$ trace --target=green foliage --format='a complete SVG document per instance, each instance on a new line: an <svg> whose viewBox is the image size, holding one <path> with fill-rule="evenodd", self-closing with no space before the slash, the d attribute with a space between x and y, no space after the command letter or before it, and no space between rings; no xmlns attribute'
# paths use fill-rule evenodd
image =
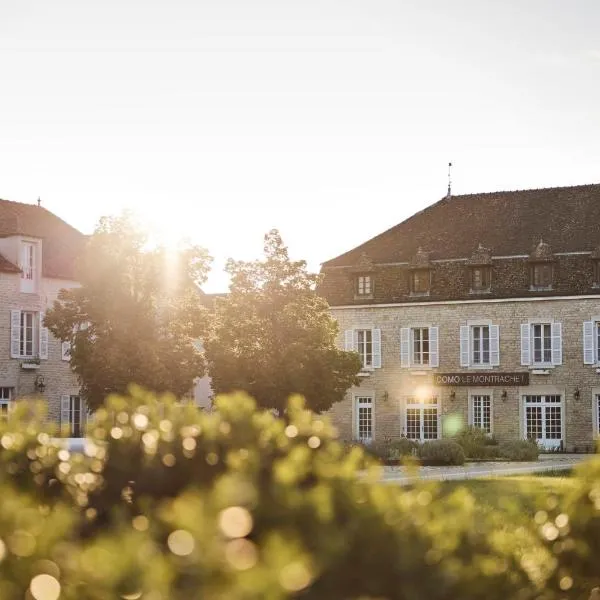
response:
<svg viewBox="0 0 600 600"><path fill-rule="evenodd" d="M458 433L454 439L463 449L466 458L473 459L491 459L499 457L499 451L496 440L492 437L488 436L483 429L473 426L469 426Z"/></svg>
<svg viewBox="0 0 600 600"><path fill-rule="evenodd" d="M533 461L538 460L539 452L539 447L535 441L536 440L513 440L500 443L499 446L499 451L500 457L513 461Z"/></svg>
<svg viewBox="0 0 600 600"><path fill-rule="evenodd" d="M84 455L70 455L54 441L41 412L25 406L0 427L0 599L24 599L111 600L115 598L239 600L304 598L308 600L385 599L395 600L467 598L493 600L551 600L585 598L598 580L597 557L600 550L600 457L580 468L570 481L566 499L538 483L531 484L527 510L512 501L520 488L514 483L492 495L498 510L483 510L481 499L463 486L418 485L408 490L377 483L378 469L372 469L360 448L346 449L336 438L329 421L308 411L299 398L294 398L283 421L267 411L258 411L254 402L244 394L217 398L215 413L202 413L165 395L159 399L135 387L129 397L113 396L97 414ZM441 444L428 442L422 448L440 448Z"/></svg>
<svg viewBox="0 0 600 600"><path fill-rule="evenodd" d="M465 454L461 446L453 440L440 439L424 442L419 448L419 455L424 465L462 465L465 461Z"/></svg>
<svg viewBox="0 0 600 600"><path fill-rule="evenodd" d="M284 411L287 397L296 393L303 395L312 410L322 412L341 400L349 387L358 384L357 374L361 367L358 354L339 350L336 346L337 323L330 315L326 301L314 292L319 276L308 274L305 261L291 261L279 233L274 230L265 235L264 260L252 262L229 261L226 268L231 277L230 294L217 303L211 336L205 343L206 356L214 392L221 393L243 390L254 396L260 406Z"/></svg>
<svg viewBox="0 0 600 600"><path fill-rule="evenodd" d="M46 314L45 324L57 338L71 343L71 365L80 380L82 393L89 407L95 410L109 393L125 393L130 383L137 383L157 392L172 391L181 397L191 389L194 378L204 374L204 359L191 343L205 332L206 319L196 284L204 280L208 270L209 258L205 250L193 246L183 247L176 251L163 248L149 249L147 238L127 216L119 218L103 218L89 241L78 268L78 280L82 287L62 291L54 305Z"/></svg>
<svg viewBox="0 0 600 600"><path fill-rule="evenodd" d="M418 455L419 444L416 442L407 438L402 438L395 440L388 440L376 441L367 448L377 457L386 462L399 462L404 458Z"/></svg>

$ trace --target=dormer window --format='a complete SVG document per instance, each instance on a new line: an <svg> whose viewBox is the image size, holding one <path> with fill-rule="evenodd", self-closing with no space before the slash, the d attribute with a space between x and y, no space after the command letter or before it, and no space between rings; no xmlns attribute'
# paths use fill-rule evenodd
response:
<svg viewBox="0 0 600 600"><path fill-rule="evenodd" d="M430 290L430 281L431 283L430 270L428 269L418 269L412 271L410 281L412 294L428 294Z"/></svg>
<svg viewBox="0 0 600 600"><path fill-rule="evenodd" d="M484 292L490 290L491 278L491 271L490 267L484 266L471 267L471 291L476 292Z"/></svg>
<svg viewBox="0 0 600 600"><path fill-rule="evenodd" d="M371 275L359 275L356 279L356 295L363 297L371 297L373 293L373 281Z"/></svg>
<svg viewBox="0 0 600 600"><path fill-rule="evenodd" d="M552 286L552 279L553 271L551 263L541 263L532 265L532 287L539 289L550 289Z"/></svg>
<svg viewBox="0 0 600 600"><path fill-rule="evenodd" d="M530 278L531 290L548 290L552 289L554 256L549 245L541 240L534 249L529 258L530 268Z"/></svg>
<svg viewBox="0 0 600 600"><path fill-rule="evenodd" d="M600 287L600 260L595 260L594 263L594 284L593 282L594 287Z"/></svg>
<svg viewBox="0 0 600 600"><path fill-rule="evenodd" d="M37 276L36 253L37 245L35 242L25 241L21 241L20 257L21 279L21 291L27 293L34 293L36 290L36 282Z"/></svg>

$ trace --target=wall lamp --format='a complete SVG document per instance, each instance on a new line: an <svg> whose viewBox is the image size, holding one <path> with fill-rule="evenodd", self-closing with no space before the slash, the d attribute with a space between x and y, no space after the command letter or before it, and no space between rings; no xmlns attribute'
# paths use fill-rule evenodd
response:
<svg viewBox="0 0 600 600"><path fill-rule="evenodd" d="M501 394L501 397L504 402L506 402L507 398L507 391L505 390L503 390Z"/></svg>
<svg viewBox="0 0 600 600"><path fill-rule="evenodd" d="M577 401L580 399L580 390L579 388L575 388L575 390L573 394L574 399Z"/></svg>
<svg viewBox="0 0 600 600"><path fill-rule="evenodd" d="M388 402L389 398L389 393L386 389L386 391L384 391L382 397L384 402Z"/></svg>
<svg viewBox="0 0 600 600"><path fill-rule="evenodd" d="M451 390L450 394L450 398L452 402L454 402L456 397L456 394L455 390Z"/></svg>
<svg viewBox="0 0 600 600"><path fill-rule="evenodd" d="M34 386L36 390L40 393L44 393L46 386L45 381L43 375L37 375L34 382Z"/></svg>

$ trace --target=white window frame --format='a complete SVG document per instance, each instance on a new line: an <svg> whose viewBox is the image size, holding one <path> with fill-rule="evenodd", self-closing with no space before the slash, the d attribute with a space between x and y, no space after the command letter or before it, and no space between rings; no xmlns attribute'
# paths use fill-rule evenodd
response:
<svg viewBox="0 0 600 600"><path fill-rule="evenodd" d="M20 253L19 262L21 270L21 277L20 290L24 293L35 293L37 288L37 272L38 268L37 261L37 256L38 242L29 240L21 240L19 249Z"/></svg>
<svg viewBox="0 0 600 600"><path fill-rule="evenodd" d="M23 358L34 358L37 356L36 335L36 323L38 315L35 311L21 311L20 315L19 338L19 356ZM29 344L31 345L31 352L26 351ZM30 340L28 337L27 333L30 333ZM30 324L26 322L30 319Z"/></svg>
<svg viewBox="0 0 600 600"><path fill-rule="evenodd" d="M592 388L592 406L593 428L593 436L596 440L600 435L600 387Z"/></svg>
<svg viewBox="0 0 600 600"><path fill-rule="evenodd" d="M85 402L79 394L61 395L61 429L65 431L64 427L68 426L68 437L73 438L73 437L80 438L85 437L85 429L87 421L88 410ZM72 435L76 433L75 429L74 416L79 415L79 435Z"/></svg>
<svg viewBox="0 0 600 600"><path fill-rule="evenodd" d="M479 319L477 320L469 320L466 325L460 325L460 366L475 369L492 369L500 366L500 339L499 326L486 319ZM480 332L484 326L488 328L488 362L475 361L475 337L474 332L477 328Z"/></svg>
<svg viewBox="0 0 600 600"><path fill-rule="evenodd" d="M372 296L373 292L373 281L371 275L358 275L356 282L356 295L360 297L368 297Z"/></svg>
<svg viewBox="0 0 600 600"><path fill-rule="evenodd" d="M404 414L404 425L403 432L406 437L414 441L421 442L430 441L436 439L441 439L442 434L441 427L441 408L440 397L437 392L432 392L430 396L425 399L421 399L414 397L410 397L406 399ZM425 410L436 409L436 437L425 437ZM419 417L419 437L411 437L412 433L408 431L408 420L409 411L418 411ZM435 402L427 402L427 400L435 400Z"/></svg>
<svg viewBox="0 0 600 600"><path fill-rule="evenodd" d="M43 326L44 314L39 312L26 310L12 309L10 312L10 322L11 326L10 337L10 358L25 359L39 358L44 360L48 359L49 343L49 332L47 328ZM32 353L23 353L24 343L23 337L24 325L23 320L27 318L26 315L33 315L32 322Z"/></svg>
<svg viewBox="0 0 600 600"><path fill-rule="evenodd" d="M375 432L375 411L374 394L354 394L354 439L362 443L369 444L373 441ZM368 418L370 425L370 436L361 436L360 428L361 422L361 409L365 409L365 411L369 413Z"/></svg>
<svg viewBox="0 0 600 600"><path fill-rule="evenodd" d="M489 397L489 431L486 431L486 434L491 436L494 432L494 405L493 388L470 388L468 392L469 403L468 410L468 419L469 425L481 428L485 430L485 428L481 427L481 422L483 419L478 423L475 419L475 399L478 398Z"/></svg>
<svg viewBox="0 0 600 600"><path fill-rule="evenodd" d="M427 370L439 367L439 327L428 324L417 323L407 327L402 327L400 332L401 362L401 367L406 368L411 368L419 370ZM423 362L423 341L420 342L421 349L418 361L415 352L415 332L427 330L428 344L428 362Z"/></svg>
<svg viewBox="0 0 600 600"><path fill-rule="evenodd" d="M410 327L410 362L411 366L422 367L430 367L431 350L430 331L430 327ZM417 342L416 337L418 331L420 339L418 343L420 347L418 352L415 351L415 346ZM427 341L425 338L424 332L426 332ZM425 352L425 343L427 345L427 349Z"/></svg>
<svg viewBox="0 0 600 600"><path fill-rule="evenodd" d="M6 386L2 386L0 389L0 420L6 420L8 417L14 406L13 393L13 388Z"/></svg>
<svg viewBox="0 0 600 600"><path fill-rule="evenodd" d="M357 352L360 356L363 371L371 371L382 367L382 353L381 332L380 328L362 326L362 327L345 331L345 350ZM365 334L369 331L371 339L371 350L370 355L367 351L367 347L368 341L359 343L360 335L361 332ZM371 358L370 364L366 359L370 356Z"/></svg>
<svg viewBox="0 0 600 600"><path fill-rule="evenodd" d="M522 394L521 398L523 409L523 437L527 440L527 407L541 407L541 416L542 438L535 438L538 445L547 449L559 448L562 442L563 448L565 445L565 395L562 393L532 393L536 391L532 389L532 392ZM560 410L561 427L560 438L546 438L546 420L547 408L559 406ZM538 397L542 399L539 403L530 401L527 398ZM557 402L547 400L548 397L559 397L561 401Z"/></svg>
<svg viewBox="0 0 600 600"><path fill-rule="evenodd" d="M532 319L527 323L521 323L521 364L529 367L533 369L550 369L562 365L562 323L551 319ZM550 361L544 360L540 362L535 362L535 345L534 328L537 326L548 326L550 329ZM547 348L542 348L543 353Z"/></svg>

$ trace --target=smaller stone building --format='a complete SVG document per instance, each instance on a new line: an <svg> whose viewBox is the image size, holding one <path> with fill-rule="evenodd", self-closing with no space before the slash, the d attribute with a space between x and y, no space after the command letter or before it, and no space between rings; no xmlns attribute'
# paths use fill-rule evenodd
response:
<svg viewBox="0 0 600 600"><path fill-rule="evenodd" d="M532 438L547 449L590 450L600 430L600 184L570 187L447 197L360 246L323 264L320 293L327 299L340 328L339 345L359 353L363 362L360 385L348 391L346 399L331 410L344 438L374 440L404 436L418 440L442 438L457 423L476 425L501 440Z"/></svg>
<svg viewBox="0 0 600 600"><path fill-rule="evenodd" d="M60 289L77 286L74 270L75 262L84 248L85 236L42 206L0 200L0 416L8 412L16 399L37 397L47 399L50 418L60 423L71 437L81 436L87 413L85 405L79 395L79 385L70 368L68 348L52 336L43 325L44 314L57 297Z"/></svg>

